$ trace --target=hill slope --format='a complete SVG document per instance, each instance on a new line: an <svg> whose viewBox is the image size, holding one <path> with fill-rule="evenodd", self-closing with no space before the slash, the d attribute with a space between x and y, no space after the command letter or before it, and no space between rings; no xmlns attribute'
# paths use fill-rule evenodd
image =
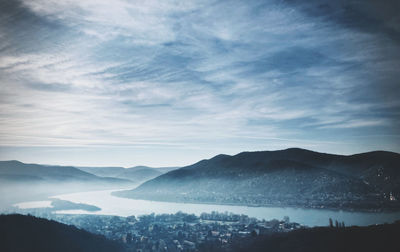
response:
<svg viewBox="0 0 400 252"><path fill-rule="evenodd" d="M163 174L163 173L155 169L143 166L138 166L140 167L127 168L116 177L123 178L128 178L134 181L139 182L143 182L147 180L152 179Z"/></svg>
<svg viewBox="0 0 400 252"><path fill-rule="evenodd" d="M59 194L93 190L117 188L132 186L133 182L125 179L113 178L99 177L70 166L53 166L22 163L18 161L0 161L0 209L11 207L14 204L19 202L37 200L44 200L49 196L53 196Z"/></svg>
<svg viewBox="0 0 400 252"><path fill-rule="evenodd" d="M233 156L225 155L220 155L208 160L203 160L195 164L167 173L145 183L134 190L114 193L123 197L173 201L225 203L251 205L299 206L308 207L330 207L351 208L355 207L366 209L385 207L389 207L393 205L385 196L391 192L397 197L400 193L399 189L400 179L400 154L385 152L374 152L348 156L334 155L293 148L279 151L245 152Z"/></svg>
<svg viewBox="0 0 400 252"><path fill-rule="evenodd" d="M97 176L104 177L116 177L116 175L124 171L125 168L121 167L75 167L83 171L93 174Z"/></svg>
<svg viewBox="0 0 400 252"><path fill-rule="evenodd" d="M128 179L136 183L140 183L150 179L154 178L167 172L178 168L174 167L155 168L144 166L137 166L132 168L112 167L77 167L81 170L94 174L98 176L104 176L117 178L124 179Z"/></svg>
<svg viewBox="0 0 400 252"><path fill-rule="evenodd" d="M57 222L31 216L17 215L0 215L0 251L7 251L30 252L34 251L49 252L59 251L57 252L103 252L112 252L123 251L123 247L118 243L108 240L102 236L96 235L76 228L76 227L63 224Z"/></svg>
<svg viewBox="0 0 400 252"><path fill-rule="evenodd" d="M21 181L32 182L47 182L51 181L58 182L67 182L71 181L76 182L91 182L107 184L111 183L119 183L124 184L131 183L131 181L125 179L121 179L104 177L99 177L90 173L81 170L71 166L52 166L48 165L28 164L13 160L14 161L0 161L0 179L5 180L10 182L14 181L23 182Z"/></svg>

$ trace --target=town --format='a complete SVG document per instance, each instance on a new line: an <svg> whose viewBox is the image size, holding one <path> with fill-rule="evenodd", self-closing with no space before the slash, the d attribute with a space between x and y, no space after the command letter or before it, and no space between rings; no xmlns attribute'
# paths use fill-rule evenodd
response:
<svg viewBox="0 0 400 252"><path fill-rule="evenodd" d="M178 212L176 214L144 215L136 217L132 216L124 217L100 215L85 215L57 214L41 213L42 217L78 227L87 231L104 236L109 239L122 242L128 251L142 252L153 251L208 251L216 248L221 249L228 248L234 241L242 238L251 237L279 232L287 232L292 230L306 228L300 224L291 222L287 216L282 220L260 220L243 215L215 212L203 213L199 216Z"/></svg>

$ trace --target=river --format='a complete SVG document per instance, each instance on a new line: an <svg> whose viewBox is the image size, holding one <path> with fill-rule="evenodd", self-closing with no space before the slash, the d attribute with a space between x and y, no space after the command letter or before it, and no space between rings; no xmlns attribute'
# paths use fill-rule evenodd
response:
<svg viewBox="0 0 400 252"><path fill-rule="evenodd" d="M270 220L275 218L281 220L285 216L289 216L291 221L297 222L309 226L327 226L329 218L343 222L347 225L357 225L361 226L385 223L391 223L396 220L400 220L400 212L390 213L376 213L358 212L340 211L321 209L314 209L270 207L253 207L225 205L202 204L182 203L175 203L140 200L121 198L111 195L112 192L117 190L103 190L101 191L93 191L58 195L51 197L63 200L67 200L76 203L83 203L97 206L102 209L99 211L91 212L80 210L73 210L57 211L57 213L70 214L93 214L125 216L135 215L136 216L153 213L158 214L166 213L170 214L180 211L199 215L204 212L210 212L214 211L223 212L231 212L237 214L243 214L260 219ZM17 205L29 208L29 202L24 202ZM38 202L31 202L36 207L38 207ZM43 201L46 206L48 202Z"/></svg>

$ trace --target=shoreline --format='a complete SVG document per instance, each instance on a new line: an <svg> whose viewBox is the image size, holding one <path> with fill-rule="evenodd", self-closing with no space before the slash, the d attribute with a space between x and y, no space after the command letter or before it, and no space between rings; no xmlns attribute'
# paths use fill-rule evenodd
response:
<svg viewBox="0 0 400 252"><path fill-rule="evenodd" d="M237 206L257 208L257 207L278 208L290 208L310 210L326 210L339 212L343 211L344 212L352 212L375 213L400 213L400 206L398 209L388 208L371 209L351 207L337 208L333 207L317 206L302 206L286 204L266 205L259 204L255 205L247 204L243 204L219 202L194 201L175 201L163 199L151 199L139 197L129 197L116 194L116 193L121 191L116 191L111 193L112 196L128 199L161 202L189 204L196 204L230 206Z"/></svg>

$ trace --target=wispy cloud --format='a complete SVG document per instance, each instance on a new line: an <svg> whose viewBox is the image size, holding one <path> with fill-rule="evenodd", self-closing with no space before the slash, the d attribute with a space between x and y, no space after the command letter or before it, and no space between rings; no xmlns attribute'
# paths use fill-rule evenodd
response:
<svg viewBox="0 0 400 252"><path fill-rule="evenodd" d="M216 153L256 149L270 149L292 145L337 152L344 150L340 146L351 146L346 151L359 150L356 138L348 138L352 134L363 136L383 134L397 135L400 122L398 111L400 53L396 27L368 5L366 11L355 2L352 7L370 17L375 28L370 30L361 25L362 16L352 13L355 25L343 22L345 5L327 4L327 9L316 10L313 6L305 3L286 1L125 1L31 0L2 3L3 16L0 20L0 141L3 146L168 146L164 148L182 148L213 149ZM400 146L385 139L389 149L400 150ZM373 143L363 144L366 150L377 148Z"/></svg>

